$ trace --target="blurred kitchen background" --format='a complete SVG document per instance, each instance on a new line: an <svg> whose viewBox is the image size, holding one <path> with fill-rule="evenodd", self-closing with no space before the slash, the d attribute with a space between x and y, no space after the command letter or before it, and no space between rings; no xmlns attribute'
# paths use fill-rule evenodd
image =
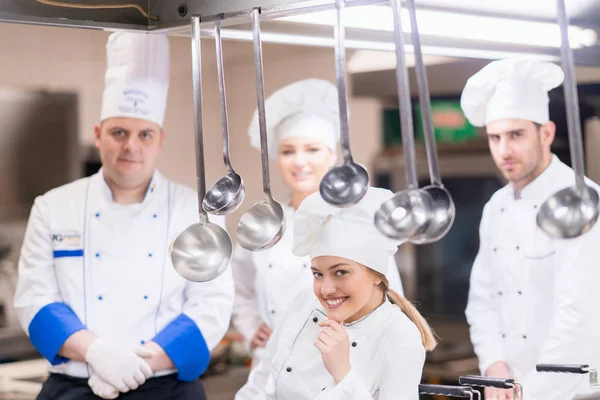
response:
<svg viewBox="0 0 600 400"><path fill-rule="evenodd" d="M18 256L31 205L35 197L52 188L97 171L100 163L93 142L93 127L99 118L105 66L105 45L109 32L1 23L0 28L0 190L0 364L39 358L17 323L12 306ZM464 314L470 270L478 247L478 227L483 205L503 183L490 157L484 132L469 125L460 109L459 96L467 78L489 62L489 58L426 55L442 177L456 202L457 216L450 233L437 243L423 246L403 245L397 256L408 299L416 302L441 338L441 344L428 358L423 380L432 383L453 381L460 374L477 372ZM351 143L355 160L369 167L373 184L396 191L403 188L404 175L395 83L395 60L392 52L352 49L347 52ZM245 205L227 218L228 229L233 232L242 213L252 204L262 198L259 152L249 146L247 127L256 106L252 46L250 42L224 41L224 54L232 163L245 180L247 191ZM158 168L167 176L190 186L195 186L190 39L183 37L171 37L171 80L165 127L168 136ZM311 76L335 82L334 55L332 48L265 43L264 48L265 95L291 82ZM206 38L203 42L203 90L207 183L212 184L223 172L214 41ZM581 116L584 129L587 175L600 184L600 66L577 66ZM207 387L217 393L211 399L232 398L232 392L245 381L245 358L236 348L236 337L233 332L215 354L215 359L207 377ZM559 127L553 150L564 162L570 162L562 87L551 92L551 118ZM429 181L422 135L415 77L411 67L411 80L418 148L418 174L422 185ZM275 198L282 199L287 195L275 164L271 164ZM230 393L218 388L221 384L230 386Z"/></svg>

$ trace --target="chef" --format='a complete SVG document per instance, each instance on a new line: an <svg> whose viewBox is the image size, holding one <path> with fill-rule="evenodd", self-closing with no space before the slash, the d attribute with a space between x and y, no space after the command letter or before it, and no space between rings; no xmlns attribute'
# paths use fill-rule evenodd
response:
<svg viewBox="0 0 600 400"><path fill-rule="evenodd" d="M295 82L276 91L265 101L269 156L278 163L282 179L291 194L283 205L286 221L286 231L280 241L272 248L266 251L252 252L237 246L234 253L232 264L236 288L233 323L245 338L247 350L253 353L254 359L253 364L257 364L272 331L278 324L295 295L311 285L310 258L292 255L292 243L294 226L293 217L296 209L305 198L319 190L319 185L324 175L335 163L337 158L336 151L339 138L339 107L336 87L329 81L311 78ZM402 294L402 286L398 268L392 256L387 274L392 288ZM256 111L248 131L252 146L260 150L258 115Z"/></svg>
<svg viewBox="0 0 600 400"><path fill-rule="evenodd" d="M376 229L373 222L374 214L382 203L394 196L389 190L371 187L357 205L341 209L330 205L323 200L318 192L311 195L304 200L294 215L293 251L297 256L309 256L313 290L300 291L276 328L257 367L251 371L248 381L236 395L235 400L254 399L306 400L321 399L358 400L417 400L426 351L434 348L436 344L430 328L414 306L391 288L385 276L389 265L389 257L397 251L399 242L388 239Z"/></svg>
<svg viewBox="0 0 600 400"><path fill-rule="evenodd" d="M478 358L481 373L491 377L513 377L523 385L526 398L530 400L568 400L591 391L584 376L560 374L536 373L536 363L584 364L600 367L598 308L600 297L596 286L600 278L599 258L600 224L596 224L590 231L574 239L554 240L537 227L536 216L541 206L552 194L575 183L573 170L558 159L550 150L555 134L555 124L549 120L548 92L563 82L563 71L556 64L528 59L507 59L492 62L468 80L461 97L461 107L471 124L485 128L492 157L508 184L494 194L484 208L480 229L480 248L472 269L466 315L470 328L471 340ZM495 389L486 389L486 399L512 399L511 392ZM598 191L598 186L586 178L587 184Z"/></svg>
<svg viewBox="0 0 600 400"><path fill-rule="evenodd" d="M193 283L177 275L171 263L168 246L182 231L198 220L197 195L195 191L169 180L156 170L156 162L165 138L163 127L169 81L169 42L165 35L117 32L110 35L107 45L107 66L100 121L95 127L95 144L100 153L102 167L98 173L54 189L34 199L19 262L19 279L15 302L21 324L35 347L51 364L50 375L44 384L38 399L71 400L123 397L129 399L205 399L199 377L208 365L211 351L223 337L229 324L233 302L233 279L229 271L208 283Z"/></svg>

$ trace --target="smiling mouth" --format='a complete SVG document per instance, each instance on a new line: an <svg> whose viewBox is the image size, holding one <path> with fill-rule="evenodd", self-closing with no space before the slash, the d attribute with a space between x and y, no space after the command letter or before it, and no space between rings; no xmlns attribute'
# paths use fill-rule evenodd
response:
<svg viewBox="0 0 600 400"><path fill-rule="evenodd" d="M306 179L312 174L309 172L302 172L300 173L292 173L292 176L296 179Z"/></svg>
<svg viewBox="0 0 600 400"><path fill-rule="evenodd" d="M347 297L339 297L341 298L329 299L325 299L325 301L329 309L334 309L339 307L349 298Z"/></svg>

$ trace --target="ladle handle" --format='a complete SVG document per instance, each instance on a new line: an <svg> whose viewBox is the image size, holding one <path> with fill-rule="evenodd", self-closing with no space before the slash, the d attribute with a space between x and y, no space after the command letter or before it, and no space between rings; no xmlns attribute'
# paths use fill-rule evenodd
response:
<svg viewBox="0 0 600 400"><path fill-rule="evenodd" d="M401 22L401 0L391 0L391 4L393 12L394 26L394 30L393 34L395 45L396 59L397 63L396 68L396 74L402 142L403 149L407 189L413 189L417 188L417 178L415 162L414 128L412 114L411 100L408 73L404 56L404 40Z"/></svg>
<svg viewBox="0 0 600 400"><path fill-rule="evenodd" d="M536 364L536 371L541 372L571 373L574 374L586 374L590 372L590 368L589 365L569 364Z"/></svg>
<svg viewBox="0 0 600 400"><path fill-rule="evenodd" d="M446 385L428 384L419 384L419 394L437 395L449 397L468 398L472 398L473 391L471 387L455 386Z"/></svg>
<svg viewBox="0 0 600 400"><path fill-rule="evenodd" d="M347 99L346 70L345 43L345 28L343 24L343 12L345 4L345 0L336 0L336 16L334 33L335 45L336 75L339 110L340 132L340 138L342 154L345 162L351 162L353 161L350 149L348 112Z"/></svg>
<svg viewBox="0 0 600 400"><path fill-rule="evenodd" d="M265 103L262 52L262 45L260 35L260 31L259 8L252 9L251 15L253 38L254 61L255 69L256 87L259 127L261 150L261 155L263 182L263 190L267 197L271 198L270 188L269 167L268 148L266 126L266 120Z"/></svg>
<svg viewBox="0 0 600 400"><path fill-rule="evenodd" d="M568 28L569 20L567 14L564 0L557 0L557 17L560 28L561 36L561 62L565 76L564 83L564 90L566 102L566 109L571 160L571 164L575 173L576 186L582 197L588 195L585 185L584 178L584 168L582 136L578 96L574 71L574 63L572 51L569 41L568 32Z"/></svg>
<svg viewBox="0 0 600 400"><path fill-rule="evenodd" d="M202 85L201 62L200 16L192 16L191 20L192 36L192 80L194 111L193 109L194 123L195 152L199 216L199 223L206 223L209 217L201 205L206 194L204 157L203 140L202 113Z"/></svg>
<svg viewBox="0 0 600 400"><path fill-rule="evenodd" d="M414 0L407 0L407 5L409 13L411 25L412 42L414 50L416 75L418 84L419 98L426 148L431 183L435 185L441 185L441 179L438 162L437 147L435 139L430 97L429 94L428 81L424 64L422 53Z"/></svg>
<svg viewBox="0 0 600 400"><path fill-rule="evenodd" d="M216 58L218 79L218 83L220 99L220 106L222 130L223 152L224 163L229 172L231 172L230 158L229 153L229 143L228 120L224 73L222 44L220 22L222 17L220 15L215 18L215 36Z"/></svg>

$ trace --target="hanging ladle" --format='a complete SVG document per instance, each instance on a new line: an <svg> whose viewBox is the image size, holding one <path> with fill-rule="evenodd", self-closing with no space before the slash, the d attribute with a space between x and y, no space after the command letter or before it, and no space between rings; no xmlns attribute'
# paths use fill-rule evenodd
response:
<svg viewBox="0 0 600 400"><path fill-rule="evenodd" d="M557 0L557 13L561 34L561 63L565 72L564 87L571 159L575 177L575 186L565 188L555 193L543 203L537 215L536 221L539 228L554 238L573 238L583 234L591 229L598 219L599 212L598 207L599 197L597 191L585 184L584 177L584 172L583 150L578 97L574 73L573 58L568 36L568 20L564 0Z"/></svg>
<svg viewBox="0 0 600 400"><path fill-rule="evenodd" d="M375 215L374 220L375 225L380 232L391 238L402 241L408 241L424 233L428 227L433 215L432 210L432 200L428 193L419 189L416 172L415 160L414 133L408 73L404 57L404 40L400 17L400 0L390 0L394 16L394 37L397 63L396 68L396 74L400 116L401 131L407 188L397 193L389 200L383 203Z"/></svg>
<svg viewBox="0 0 600 400"><path fill-rule="evenodd" d="M202 122L202 106L200 38L200 19L196 16L192 16L192 64L194 104L194 123L196 167L199 214L199 222L192 225L180 233L174 242L171 251L171 259L176 272L187 280L198 282L204 282L212 280L221 275L228 267L231 259L233 247L231 240L227 232L217 224L209 222L207 214L202 207L202 201L206 193Z"/></svg>
<svg viewBox="0 0 600 400"><path fill-rule="evenodd" d="M344 0L336 0L335 43L336 73L338 94L342 156L344 160L342 165L330 169L322 179L319 190L322 198L327 202L338 207L344 207L353 205L359 202L367 192L369 184L369 177L365 168L354 162L350 151L348 113L346 91L345 53L344 40L345 34L342 19L342 13L344 6Z"/></svg>
<svg viewBox="0 0 600 400"><path fill-rule="evenodd" d="M422 55L420 39L417 22L414 0L407 0L407 5L410 17L412 41L414 50L416 75L418 85L420 106L423 119L423 125L431 184L420 189L429 194L432 200L431 219L426 230L422 234L412 238L411 243L422 244L432 243L444 237L451 227L454 221L456 211L452 196L442 183L439 168L437 150L436 146L429 93L428 82Z"/></svg>
<svg viewBox="0 0 600 400"><path fill-rule="evenodd" d="M263 183L263 191L265 195L265 200L254 204L241 218L237 229L237 238L240 245L244 248L251 251L264 250L272 247L282 238L286 225L285 215L281 204L274 200L271 194L270 188L269 165L265 110L263 69L262 62L262 48L260 32L259 9L254 9L251 13L255 67L259 127Z"/></svg>
<svg viewBox="0 0 600 400"><path fill-rule="evenodd" d="M203 206L204 210L211 214L220 215L228 214L236 210L242 203L245 196L245 187L241 176L235 172L230 162L228 122L225 83L224 78L220 17L217 17L215 24L215 38L219 89L222 126L223 154L224 162L228 172L227 174L215 182L208 192L203 202Z"/></svg>

